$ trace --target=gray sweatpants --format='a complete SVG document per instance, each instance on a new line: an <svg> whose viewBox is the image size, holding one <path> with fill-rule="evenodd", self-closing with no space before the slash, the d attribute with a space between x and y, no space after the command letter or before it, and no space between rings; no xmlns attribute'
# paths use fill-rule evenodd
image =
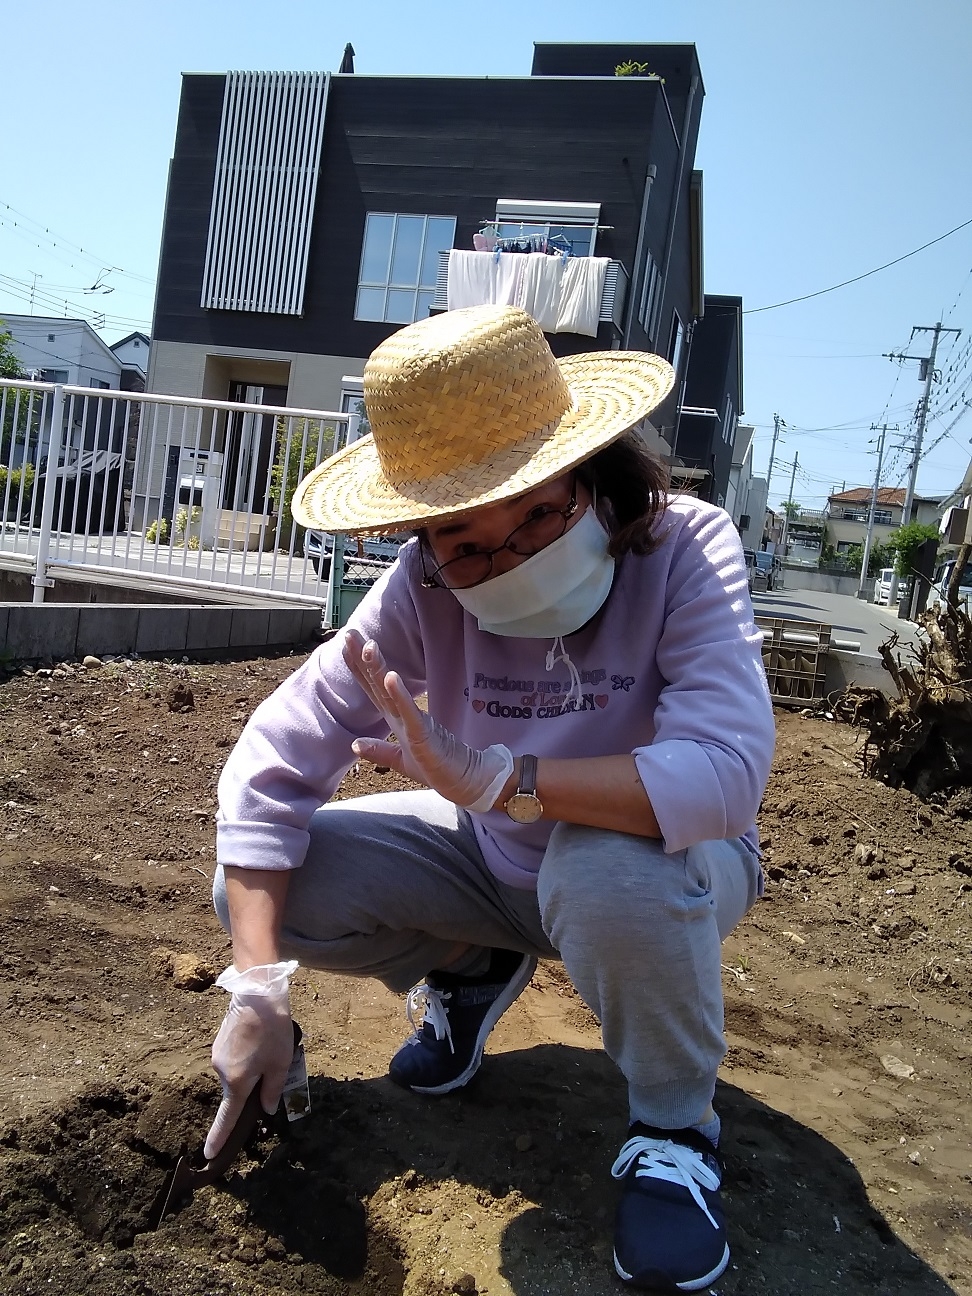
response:
<svg viewBox="0 0 972 1296"><path fill-rule="evenodd" d="M326 804L314 815L306 863L291 876L282 932L282 955L316 968L378 978L391 989L402 993L443 963L459 941L481 949L504 948L561 960L576 989L601 1022L604 1047L628 1081L632 1117L665 1129L696 1124L713 1098L717 1070L724 1054L720 943L756 901L760 887L759 863L741 841L713 841L668 856L656 840L559 822L554 828L539 874L536 893L501 884L485 865L467 813L428 790L377 795ZM213 893L220 922L230 930L222 871L218 869Z"/></svg>

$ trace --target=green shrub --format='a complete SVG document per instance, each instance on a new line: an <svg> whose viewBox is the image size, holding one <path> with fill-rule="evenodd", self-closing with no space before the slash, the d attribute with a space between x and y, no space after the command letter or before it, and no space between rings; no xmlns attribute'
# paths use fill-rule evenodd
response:
<svg viewBox="0 0 972 1296"><path fill-rule="evenodd" d="M896 552L895 570L899 577L905 577L913 574L917 550L926 539L939 540L940 534L937 525L912 522L899 527L889 535L886 542L888 547Z"/></svg>
<svg viewBox="0 0 972 1296"><path fill-rule="evenodd" d="M154 520L145 531L145 538L148 543L166 544L168 541L168 521L164 518Z"/></svg>
<svg viewBox="0 0 972 1296"><path fill-rule="evenodd" d="M277 421L277 446L274 464L271 470L269 492L277 519L276 545L280 549L289 550L292 536L294 536L294 552L299 552L304 530L294 522L290 509L292 498L301 479L314 469L317 463L333 453L335 430L333 426L319 424L307 431L306 419L301 418L294 421L290 445L290 455L287 459L287 437L285 420L280 417Z"/></svg>
<svg viewBox="0 0 972 1296"><path fill-rule="evenodd" d="M0 464L0 521L23 516L25 511L29 509L36 472L33 464L25 464L20 468L12 470Z"/></svg>

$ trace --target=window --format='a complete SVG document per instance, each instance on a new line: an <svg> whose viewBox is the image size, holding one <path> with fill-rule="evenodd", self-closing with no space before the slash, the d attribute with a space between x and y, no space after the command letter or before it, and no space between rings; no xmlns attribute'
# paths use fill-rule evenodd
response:
<svg viewBox="0 0 972 1296"><path fill-rule="evenodd" d="M107 381L99 379L91 379L89 385L90 387L100 389L109 389L110 384Z"/></svg>
<svg viewBox="0 0 972 1296"><path fill-rule="evenodd" d="M343 412L360 415L359 436L363 436L370 433L371 429L364 401L362 380L346 375L342 380L342 389L339 409Z"/></svg>
<svg viewBox="0 0 972 1296"><path fill-rule="evenodd" d="M722 424L722 438L726 443L731 445L733 441L736 419L734 405L731 396L727 395L725 415Z"/></svg>
<svg viewBox="0 0 972 1296"><path fill-rule="evenodd" d="M686 341L686 334L684 326L677 311L673 311L673 315L668 357L677 374L681 375L681 367L684 357Z"/></svg>
<svg viewBox="0 0 972 1296"><path fill-rule="evenodd" d="M874 515L874 523L880 525L892 525L893 520L891 510L887 509L876 509Z"/></svg>
<svg viewBox="0 0 972 1296"><path fill-rule="evenodd" d="M136 349L140 347L140 342L137 338L133 340L133 345Z"/></svg>
<svg viewBox="0 0 972 1296"><path fill-rule="evenodd" d="M41 376L42 381L64 384L68 382L69 376L69 371L61 369L41 369Z"/></svg>
<svg viewBox="0 0 972 1296"><path fill-rule="evenodd" d="M355 313L355 319L402 324L426 317L434 296L440 252L454 245L456 217L368 213L366 218Z"/></svg>
<svg viewBox="0 0 972 1296"><path fill-rule="evenodd" d="M594 252L600 209L600 203L567 203L547 201L501 199L496 202L496 220L491 230L500 238L537 237L553 240L574 256L591 256Z"/></svg>
<svg viewBox="0 0 972 1296"><path fill-rule="evenodd" d="M56 335L50 332L47 336L47 342L54 342L56 339Z"/></svg>
<svg viewBox="0 0 972 1296"><path fill-rule="evenodd" d="M661 274L649 251L646 261L638 318L647 336L652 340L657 326L657 318L661 302Z"/></svg>

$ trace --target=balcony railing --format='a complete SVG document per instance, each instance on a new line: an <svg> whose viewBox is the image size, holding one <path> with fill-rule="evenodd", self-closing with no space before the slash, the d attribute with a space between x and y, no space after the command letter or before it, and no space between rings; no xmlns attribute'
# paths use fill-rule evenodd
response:
<svg viewBox="0 0 972 1296"><path fill-rule="evenodd" d="M610 260L607 266L598 319L599 323L613 323L617 329L621 330L628 285L628 276L623 264L616 260ZM432 310L443 311L447 309L447 296L449 249L439 251L439 260L435 291L432 306Z"/></svg>
<svg viewBox="0 0 972 1296"><path fill-rule="evenodd" d="M85 388L19 380L0 380L0 568L31 574L37 603L57 575L176 594L206 591L211 597L326 604L328 569L291 518L289 504L298 480L356 435L359 418L353 414ZM356 558L348 552L345 579L356 577Z"/></svg>

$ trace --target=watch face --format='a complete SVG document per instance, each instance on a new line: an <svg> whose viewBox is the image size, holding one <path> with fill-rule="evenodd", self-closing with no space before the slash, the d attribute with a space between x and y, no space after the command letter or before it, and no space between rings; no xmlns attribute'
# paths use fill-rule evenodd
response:
<svg viewBox="0 0 972 1296"><path fill-rule="evenodd" d="M506 810L510 818L516 822L526 824L535 822L542 816L542 807L541 803L535 794L517 792L510 797L506 804Z"/></svg>

